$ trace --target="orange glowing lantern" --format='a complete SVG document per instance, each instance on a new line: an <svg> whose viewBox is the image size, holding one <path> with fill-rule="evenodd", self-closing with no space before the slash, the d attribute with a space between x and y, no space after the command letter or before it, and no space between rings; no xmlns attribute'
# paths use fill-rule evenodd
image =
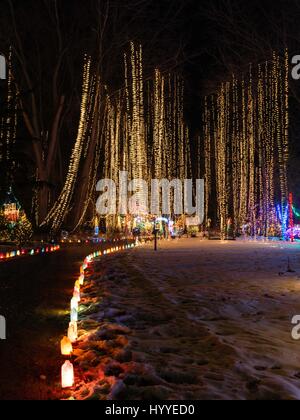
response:
<svg viewBox="0 0 300 420"><path fill-rule="evenodd" d="M74 387L73 386L75 381L74 380L74 369L73 365L70 361L66 361L62 367L61 371L62 389Z"/></svg>
<svg viewBox="0 0 300 420"><path fill-rule="evenodd" d="M84 283L85 278L83 274L82 274L79 279L79 283L81 287L82 285L83 287Z"/></svg>
<svg viewBox="0 0 300 420"><path fill-rule="evenodd" d="M72 344L69 338L68 337L64 337L61 341L61 354L64 356L69 356L73 353L73 349Z"/></svg>

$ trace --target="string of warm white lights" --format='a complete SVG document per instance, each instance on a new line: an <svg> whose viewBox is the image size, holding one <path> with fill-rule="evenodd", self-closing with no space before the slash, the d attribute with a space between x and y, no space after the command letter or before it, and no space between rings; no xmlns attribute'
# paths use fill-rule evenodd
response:
<svg viewBox="0 0 300 420"><path fill-rule="evenodd" d="M205 216L207 221L208 219L209 205L211 193L211 157L212 153L211 146L211 130L212 132L211 125L210 114L208 110L208 98L205 98L204 124L204 147L205 169L205 174L204 178L205 182ZM200 167L200 152L198 156L199 165Z"/></svg>
<svg viewBox="0 0 300 420"><path fill-rule="evenodd" d="M86 140L86 136L88 128L88 117L87 112L89 97L93 95L90 91L91 84L90 75L91 59L86 59L84 70L83 79L82 98L80 119L77 138L72 153L68 173L64 187L57 201L51 210L43 223L43 225L51 223L53 232L59 229L68 212L74 189L77 178L79 166L84 148L84 144Z"/></svg>
<svg viewBox="0 0 300 420"><path fill-rule="evenodd" d="M85 196L83 200L84 202L83 208L80 219L74 229L75 232L78 228L82 226L85 220L89 207L95 210L95 186L97 182L97 176L99 167L101 160L101 151L103 146L103 142L105 131L101 129L103 122L101 118L97 118L96 115L100 116L101 100L101 84L99 78L96 85L95 84L94 106L96 116L91 119L91 132L90 134L91 138L95 143L95 145L93 156L90 156L87 152L86 158L89 158L91 163L89 169L88 184ZM104 111L104 125L106 121L106 108Z"/></svg>
<svg viewBox="0 0 300 420"><path fill-rule="evenodd" d="M88 179L88 186L84 197L80 197L83 201L82 211L76 228L80 227L84 222L91 204L94 199L95 187L98 177L103 177L114 180L118 186L119 171L127 171L130 179L141 179L149 182L154 177L172 179L176 178L185 179L192 174L191 155L189 132L184 120L183 104L184 100L184 84L180 76L169 74L165 77L159 70L155 71L153 80L144 81L143 72L143 58L142 47L131 42L129 52L124 55L125 77L125 89L116 94L110 95L107 88L101 85L98 74L91 75L91 59L86 59L84 69L80 120L77 138L72 153L66 180L63 190L42 225L49 225L53 231L58 231L69 212L81 162L90 159L91 163ZM120 217L107 217L107 231L113 230L120 222ZM91 144L95 145L96 152L94 157L90 157ZM102 174L98 164L103 161ZM137 212L144 209L138 207ZM103 87L106 92L102 94Z"/></svg>
<svg viewBox="0 0 300 420"><path fill-rule="evenodd" d="M184 179L191 174L191 155L188 131L184 121L183 108L183 97L184 87L180 76L164 75L156 68L153 81L143 81L142 58L141 47L131 43L130 48L130 54L124 54L125 72L125 89L123 94L119 94L113 96L107 95L106 102L108 111L105 129L104 177L115 180L118 186L119 170L127 171L130 178L142 179L149 182L154 177L158 179L166 178L171 179L177 178ZM106 222L110 231L121 221L115 217L108 217Z"/></svg>
<svg viewBox="0 0 300 420"><path fill-rule="evenodd" d="M248 73L240 83L233 75L232 80L222 85L217 95L211 100L205 99L203 117L204 124L203 135L205 166L206 196L206 218L210 218L209 204L214 198L210 193L212 189L210 173L213 169L211 165L212 152L210 145L213 139L215 151L216 195L218 206L219 223L221 228L222 238L226 236L226 221L232 217L236 232L244 226L249 225L252 235L261 234L267 235L277 222L275 200L280 199L282 207L286 206L288 195L287 166L289 155L289 103L288 99L289 91L288 79L289 75L288 51L285 51L284 59L274 52L272 61L258 67L250 66ZM275 186L278 179L280 186L280 197L276 196ZM279 174L277 174L275 162L278 162Z"/></svg>
<svg viewBox="0 0 300 420"><path fill-rule="evenodd" d="M10 47L7 63L8 76L7 79L7 89L6 110L5 115L1 118L0 125L0 163L5 161L8 165L10 168L11 173L15 167L15 163L13 159L12 150L14 145L16 141L17 129L17 109L16 90L13 78L12 50Z"/></svg>
<svg viewBox="0 0 300 420"><path fill-rule="evenodd" d="M228 139L226 135L227 119L226 105L227 95L227 86L223 84L217 100L218 106L218 134L215 138L215 148L217 168L217 188L219 208L220 228L221 234L221 238L225 240L226 232L226 222L228 213L227 206L227 167L228 169L227 160L227 143Z"/></svg>
<svg viewBox="0 0 300 420"><path fill-rule="evenodd" d="M241 162L240 158L241 152L240 136L239 129L239 121L238 117L239 113L238 100L238 81L233 74L232 85L232 101L233 125L231 141L232 165L232 182L233 188L236 192L233 197L233 206L234 214L237 215L237 219L241 218L240 217L239 211L240 209L240 204L239 200L241 189Z"/></svg>

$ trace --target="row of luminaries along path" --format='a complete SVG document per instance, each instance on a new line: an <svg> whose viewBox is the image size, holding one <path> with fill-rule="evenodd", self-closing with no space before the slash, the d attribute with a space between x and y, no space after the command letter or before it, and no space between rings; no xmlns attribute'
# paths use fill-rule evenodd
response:
<svg viewBox="0 0 300 420"><path fill-rule="evenodd" d="M90 272L92 263L101 257L103 258L111 254L131 249L137 246L137 243L123 244L123 242L119 240L113 240L114 244L103 251L97 251L86 257L83 264L80 269L80 275L74 286L73 296L70 303L70 321L67 334L61 341L61 355L67 358L61 369L61 383L62 389L67 389L76 387L76 381L74 371L74 365L69 359L72 355L75 359L75 362L80 365L80 356L83 352L81 348L88 341L92 341L91 334L86 331L79 330L78 323L81 325L80 318L94 313L98 307L99 294L95 300L86 299L84 293L91 287ZM99 328L99 323L93 323L94 327ZM90 329L92 325L90 324L88 329ZM103 333L102 326L100 331Z"/></svg>

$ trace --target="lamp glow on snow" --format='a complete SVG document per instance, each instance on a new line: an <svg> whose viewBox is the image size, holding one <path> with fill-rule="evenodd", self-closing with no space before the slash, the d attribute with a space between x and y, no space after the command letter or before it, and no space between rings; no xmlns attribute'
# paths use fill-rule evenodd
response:
<svg viewBox="0 0 300 420"><path fill-rule="evenodd" d="M70 322L69 324L68 333L68 337L71 343L75 343L77 341L78 337L78 333L77 322Z"/></svg>
<svg viewBox="0 0 300 420"><path fill-rule="evenodd" d="M66 361L62 367L61 371L62 389L74 387L73 386L75 381L74 380L74 369L73 365L70 361Z"/></svg>
<svg viewBox="0 0 300 420"><path fill-rule="evenodd" d="M73 349L71 341L68 337L64 337L61 341L61 354L64 356L69 356L73 353Z"/></svg>

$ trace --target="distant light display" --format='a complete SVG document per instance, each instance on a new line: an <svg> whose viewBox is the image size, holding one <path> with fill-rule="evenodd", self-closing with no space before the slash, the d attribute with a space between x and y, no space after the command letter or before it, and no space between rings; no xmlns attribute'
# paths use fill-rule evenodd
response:
<svg viewBox="0 0 300 420"><path fill-rule="evenodd" d="M7 192L7 197L3 205L3 212L5 217L9 222L13 223L17 223L18 219L19 221L21 207L18 201L15 197L13 193L12 188L10 188L8 194Z"/></svg>

